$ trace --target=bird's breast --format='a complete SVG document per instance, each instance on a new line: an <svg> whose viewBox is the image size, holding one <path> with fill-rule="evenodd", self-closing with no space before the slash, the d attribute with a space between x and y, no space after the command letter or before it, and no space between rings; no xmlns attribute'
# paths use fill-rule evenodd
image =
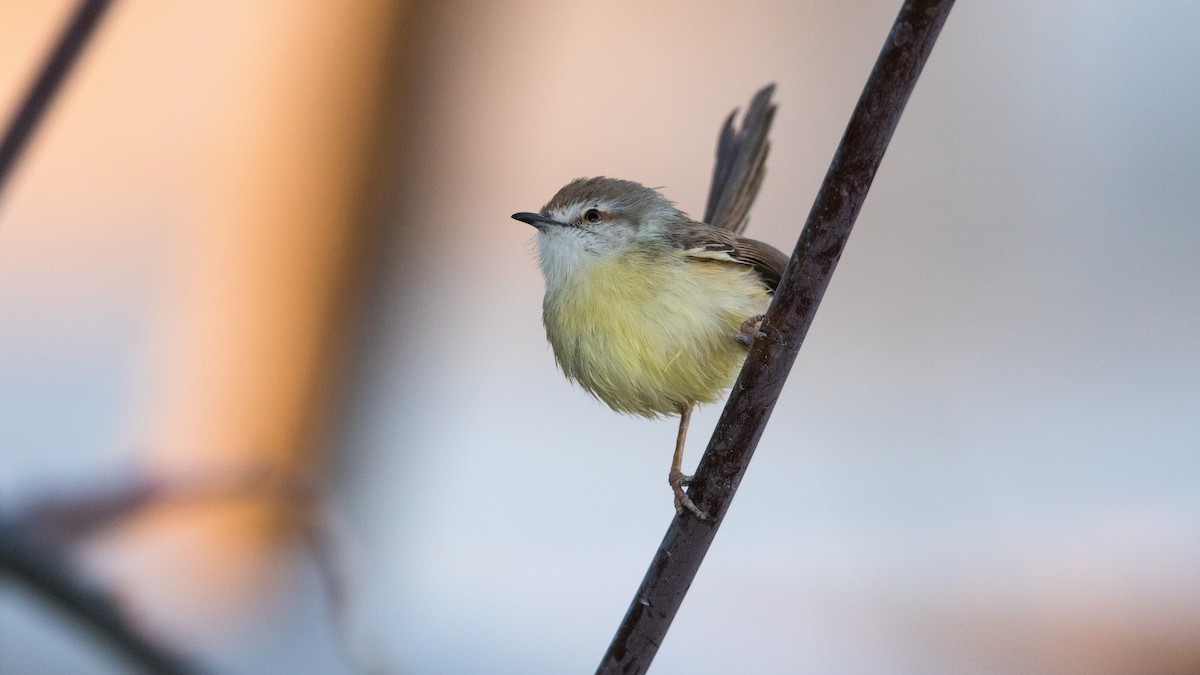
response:
<svg viewBox="0 0 1200 675"><path fill-rule="evenodd" d="M652 255L630 252L591 264L568 277L548 282L544 306L544 321L549 341L563 373L616 410L648 416L673 414L693 404L713 401L730 385L745 356L745 349L734 340L743 321L764 311L770 296L752 270L742 265L693 260L668 252Z"/></svg>

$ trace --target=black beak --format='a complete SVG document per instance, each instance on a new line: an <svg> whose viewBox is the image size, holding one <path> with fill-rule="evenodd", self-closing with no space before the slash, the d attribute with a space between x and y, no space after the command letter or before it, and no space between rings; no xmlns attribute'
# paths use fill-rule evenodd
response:
<svg viewBox="0 0 1200 675"><path fill-rule="evenodd" d="M548 225L561 226L566 226L566 224L552 219L537 213L525 212L519 212L512 215L513 219L524 222L537 228L541 229Z"/></svg>

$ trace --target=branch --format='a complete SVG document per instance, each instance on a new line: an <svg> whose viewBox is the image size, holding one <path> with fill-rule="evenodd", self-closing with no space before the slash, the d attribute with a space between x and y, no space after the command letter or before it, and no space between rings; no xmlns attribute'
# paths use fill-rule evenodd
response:
<svg viewBox="0 0 1200 675"><path fill-rule="evenodd" d="M314 484L264 465L243 468L217 469L180 476L143 476L125 479L114 485L42 496L10 515L0 514L0 576L7 575L49 601L103 638L109 646L133 663L150 673L193 673L205 670L197 661L175 654L172 649L154 640L123 612L119 599L104 590L86 582L73 563L78 544L104 529L120 523L145 509L165 505L206 505L232 500L272 500L298 515L298 525L309 547L334 547L331 528L318 529L308 523L323 513ZM331 589L345 587L344 573L330 551L313 551L319 572ZM347 601L335 594L330 600L338 611Z"/></svg>
<svg viewBox="0 0 1200 675"><path fill-rule="evenodd" d="M71 563L73 548L80 542L148 508L165 505L203 505L235 500L277 501L313 561L328 598L330 626L339 648L356 673L389 673L394 671L371 635L353 621L361 600L344 531L322 486L308 478L262 465L232 470L218 469L180 477L160 476L135 477L109 487L44 495L7 517L0 515L0 575L6 574L51 601L108 640L109 645L150 672L183 673L205 670L195 660L189 663L148 638L122 613L118 600L101 589L87 585Z"/></svg>
<svg viewBox="0 0 1200 675"><path fill-rule="evenodd" d="M43 64L42 70L34 81L21 104L11 119L0 145L0 196L7 183L11 170L45 112L109 4L111 0L81 0L74 15L67 24L58 42Z"/></svg>
<svg viewBox="0 0 1200 675"><path fill-rule="evenodd" d="M824 293L906 103L953 4L953 0L910 0L903 5L862 93L828 171L762 327L763 335L755 340L688 492L699 508L715 517L711 520L700 520L687 513L675 516L597 672L602 673L644 673L648 669L697 572L738 487Z"/></svg>
<svg viewBox="0 0 1200 675"><path fill-rule="evenodd" d="M130 623L110 597L76 580L73 570L64 562L66 557L60 548L39 545L32 531L16 522L0 519L0 572L20 581L89 625L111 645L148 673L189 673L195 671L187 662L147 639ZM0 144L0 197L9 179L13 167L111 1L109 0L81 0L24 98L10 120Z"/></svg>
<svg viewBox="0 0 1200 675"><path fill-rule="evenodd" d="M0 519L0 571L23 583L91 627L122 655L148 673L165 674L183 674L196 672L195 668L187 661L148 639L133 625L108 595L78 581L74 572L64 561L65 556L58 550L40 546L34 543L35 537L20 525Z"/></svg>

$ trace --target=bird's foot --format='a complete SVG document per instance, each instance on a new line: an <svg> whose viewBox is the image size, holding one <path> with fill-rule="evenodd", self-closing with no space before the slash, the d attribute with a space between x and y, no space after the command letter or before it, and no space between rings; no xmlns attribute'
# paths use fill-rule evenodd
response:
<svg viewBox="0 0 1200 675"><path fill-rule="evenodd" d="M701 520L708 520L709 518L707 514L699 509L689 497L683 489L690 484L693 478L678 471L674 471L669 474L668 481L674 494L674 501L677 514L682 514L685 509Z"/></svg>
<svg viewBox="0 0 1200 675"><path fill-rule="evenodd" d="M748 350L756 338L766 338L766 333L758 329L759 325L766 316L763 314L759 314L750 318L743 322L735 338L737 342Z"/></svg>

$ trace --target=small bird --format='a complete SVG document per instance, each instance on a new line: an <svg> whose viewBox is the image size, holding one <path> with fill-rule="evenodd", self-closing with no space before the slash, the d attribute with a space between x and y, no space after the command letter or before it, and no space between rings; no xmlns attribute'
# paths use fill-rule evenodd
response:
<svg viewBox="0 0 1200 675"><path fill-rule="evenodd" d="M768 244L739 236L762 177L767 148L766 135L773 111L769 86L755 98L742 133L733 135L730 117L722 134L708 211L722 214L723 227L693 220L657 191L636 182L604 177L580 178L565 185L539 212L516 212L512 217L535 227L540 266L545 280L543 323L556 360L564 374L616 411L650 417L679 414L680 424L668 479L678 514L686 509L701 519L707 518L683 490L690 480L680 469L691 410L698 404L715 401L732 385L788 260L786 256Z"/></svg>

